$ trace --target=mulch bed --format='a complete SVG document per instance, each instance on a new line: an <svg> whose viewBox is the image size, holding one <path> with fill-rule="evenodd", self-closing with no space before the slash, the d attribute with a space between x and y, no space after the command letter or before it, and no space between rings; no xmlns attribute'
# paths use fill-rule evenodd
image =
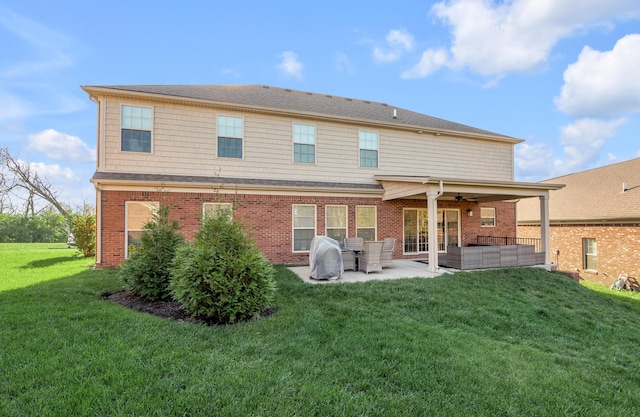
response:
<svg viewBox="0 0 640 417"><path fill-rule="evenodd" d="M185 321L203 324L208 324L204 320L200 320L189 315L182 310L179 302L173 300L159 301L151 301L126 291L120 291L110 294L106 294L104 298L113 302L135 310L151 314L157 316L171 319L179 321Z"/></svg>
<svg viewBox="0 0 640 417"><path fill-rule="evenodd" d="M144 312L149 314L178 321L183 321L197 324L208 325L216 325L221 323L210 320L206 320L191 316L182 310L180 303L174 300L158 301L151 301L124 290L117 292L103 295L103 298L110 301L138 311ZM257 318L265 318L275 313L275 309L271 307L260 313Z"/></svg>

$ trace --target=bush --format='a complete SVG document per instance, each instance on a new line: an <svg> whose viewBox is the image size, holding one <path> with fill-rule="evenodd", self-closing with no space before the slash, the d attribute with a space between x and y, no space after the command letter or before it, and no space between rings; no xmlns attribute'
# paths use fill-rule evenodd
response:
<svg viewBox="0 0 640 417"><path fill-rule="evenodd" d="M95 256L96 244L96 219L95 215L75 215L72 220L72 231L77 248L82 252L85 257Z"/></svg>
<svg viewBox="0 0 640 417"><path fill-rule="evenodd" d="M257 315L269 307L273 300L276 290L273 267L237 222L232 220L230 211L221 211L217 215L206 218L197 233L193 245L180 248L174 260L173 272L170 288L173 298L181 303L184 310L193 316L217 323L232 323L250 318Z"/></svg>
<svg viewBox="0 0 640 417"><path fill-rule="evenodd" d="M175 220L169 221L170 208L165 205L160 205L158 212L154 215L153 220L145 225L141 237L141 246L132 252L128 260L122 264L119 273L123 279L128 290L137 295L152 301L167 299L170 295L168 287L170 282L171 266L177 249L183 242L182 236L178 231L178 224Z"/></svg>

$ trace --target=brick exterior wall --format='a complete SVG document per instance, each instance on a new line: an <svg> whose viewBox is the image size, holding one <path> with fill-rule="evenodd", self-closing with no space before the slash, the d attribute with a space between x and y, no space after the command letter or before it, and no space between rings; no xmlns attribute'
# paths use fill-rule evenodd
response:
<svg viewBox="0 0 640 417"><path fill-rule="evenodd" d="M620 274L625 273L634 278L640 279L640 224L590 224L568 225L550 225L550 240L551 260L560 270L569 271L577 271L582 279L595 282L611 285ZM582 238L591 238L596 239L597 249L597 271L585 271L583 261ZM518 237L540 237L540 226L527 226L519 225L518 230ZM559 250L559 256L555 255L554 250Z"/></svg>
<svg viewBox="0 0 640 417"><path fill-rule="evenodd" d="M427 254L413 255L402 255L403 208L426 208L426 201L413 199L386 201L374 198L264 195L241 194L235 195L188 192L101 191L102 255L100 266L116 266L124 261L125 219L125 202L130 201L155 201L170 205L172 209L170 217L179 222L181 232L187 240L192 240L198 227L202 214L202 205L206 202L237 202L234 217L247 226L257 246L273 263L290 264L308 264L308 253L294 253L292 249L292 204L316 204L317 235L325 235L325 205L346 205L348 209L348 236L355 236L356 230L355 210L358 205L377 206L377 238L381 240L389 236L399 239L393 258L425 258ZM470 202L439 201L438 208L454 208L460 210L461 246L474 243L477 235L514 237L516 232L515 213L515 203L502 202L481 204ZM496 207L496 227L480 227L480 207ZM473 209L473 217L467 216L467 209Z"/></svg>

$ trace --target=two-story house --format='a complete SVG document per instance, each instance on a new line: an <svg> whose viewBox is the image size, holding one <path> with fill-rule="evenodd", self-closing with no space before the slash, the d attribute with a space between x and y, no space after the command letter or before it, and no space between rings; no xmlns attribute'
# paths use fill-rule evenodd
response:
<svg viewBox="0 0 640 417"><path fill-rule="evenodd" d="M97 169L91 180L96 189L97 237L97 265L116 266L127 258L129 249L137 242L143 226L161 201L170 205L186 239L192 238L203 216L209 210L234 203L234 216L248 226L257 245L273 263L306 264L311 240L316 235L327 235L341 242L344 237L360 236L368 240L397 237L395 257L428 259L431 271L438 267L438 255L446 252L448 247L474 244L478 236L516 236L515 199L538 197L540 202L542 250L548 253L548 193L558 185L514 182L514 146L522 140L437 118L383 103L259 85L131 85L127 86L82 86L97 107Z"/></svg>

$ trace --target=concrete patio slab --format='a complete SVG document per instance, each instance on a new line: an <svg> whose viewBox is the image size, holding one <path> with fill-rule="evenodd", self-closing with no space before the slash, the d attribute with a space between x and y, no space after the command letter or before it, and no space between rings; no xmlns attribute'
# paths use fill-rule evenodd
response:
<svg viewBox="0 0 640 417"><path fill-rule="evenodd" d="M440 267L436 273L427 271L428 264L410 260L394 260L395 268L384 268L382 272L374 272L367 274L362 272L350 271L345 271L343 275L340 279L324 280L318 280L310 278L310 266L305 266L289 267L290 270L295 273L305 282L311 284L348 283L365 282L375 280L383 280L413 278L433 278L448 273L452 273L452 271Z"/></svg>

